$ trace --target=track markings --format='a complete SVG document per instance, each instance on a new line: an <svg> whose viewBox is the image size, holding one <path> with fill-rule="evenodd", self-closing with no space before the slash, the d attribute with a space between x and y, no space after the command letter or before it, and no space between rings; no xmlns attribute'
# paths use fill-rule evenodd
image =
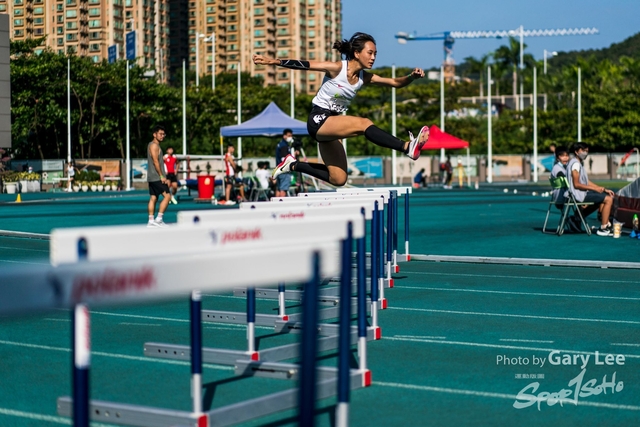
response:
<svg viewBox="0 0 640 427"><path fill-rule="evenodd" d="M599 283L604 283L637 284L637 281L616 280L600 279L585 279L581 278L578 280L575 278L541 277L521 276L493 275L462 273L447 273L429 272L407 271L403 270L403 273L408 273L422 275L448 276L465 277L494 278L519 279L535 280L538 281L542 280L547 281L564 281L578 283L588 282Z"/></svg>
<svg viewBox="0 0 640 427"><path fill-rule="evenodd" d="M500 339L500 341L507 342L519 342L538 343L547 343L551 344L555 341L539 340L533 340L515 339Z"/></svg>
<svg viewBox="0 0 640 427"><path fill-rule="evenodd" d="M600 296L596 295L566 294L540 293L532 292L520 292L508 291L486 290L466 289L456 288L445 288L423 287L402 286L398 286L397 289L423 290L444 291L477 293L500 294L509 295L553 297L574 298L605 299L636 301L640 301L640 298L630 297Z"/></svg>
<svg viewBox="0 0 640 427"><path fill-rule="evenodd" d="M487 313L485 312L471 312L448 310L425 309L413 308L388 307L389 310L412 311L435 313L450 314L476 316L502 317L524 319L549 320L573 321L582 322L609 323L619 324L640 325L640 321L631 321L607 319L581 318L551 316L541 316L518 314Z"/></svg>
<svg viewBox="0 0 640 427"><path fill-rule="evenodd" d="M116 354L96 351L92 351L91 356L97 356L134 361L148 362L166 364L187 366L191 366L190 362L186 362L166 359L158 359L147 357L137 356L133 356L122 354ZM37 344L0 340L0 344L4 345L35 349L51 351L65 352L67 353L72 352L70 348L57 347ZM229 370L233 371L234 367L229 367L211 364L204 364L202 365L213 369L222 370Z"/></svg>
<svg viewBox="0 0 640 427"><path fill-rule="evenodd" d="M640 347L640 344L636 343L610 343L610 345L617 346L623 346L636 347Z"/></svg>

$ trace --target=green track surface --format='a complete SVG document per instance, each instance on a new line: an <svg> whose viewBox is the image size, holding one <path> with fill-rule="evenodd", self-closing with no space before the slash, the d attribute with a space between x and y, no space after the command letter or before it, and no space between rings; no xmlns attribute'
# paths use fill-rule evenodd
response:
<svg viewBox="0 0 640 427"><path fill-rule="evenodd" d="M640 270L411 261L402 265L393 288L385 291L390 307L380 312L383 339L368 343L368 354L374 385L351 392L350 422L352 426L640 426ZM640 242L625 235L617 239L581 234L545 235L540 232L548 204L547 198L494 188L479 190L420 190L411 197L410 248L413 254L637 262ZM91 387L93 399L185 410L191 409L189 363L143 357L144 342L189 344L188 301L180 299L153 304L117 307L97 307L92 310L92 356ZM71 421L56 414L56 397L70 394L70 317L68 311L54 311L16 318L0 317L0 425L13 427L69 425ZM19 205L6 195L0 197L0 229L45 234L58 227L146 223L146 195L140 192L98 197L71 194L25 195ZM539 382L538 393L574 389L568 383L582 372L579 365L550 365L549 354L558 349L561 355L590 355L582 383L611 381L613 374L622 390L580 397L578 406L571 403L514 408L515 396L530 383ZM295 386L291 382L262 378L236 378L229 367L206 365L203 374L205 408L215 408ZM28 269L31 264L48 264L48 241L0 236L0 269ZM210 347L245 349L245 330L239 325L204 324L204 345ZM245 300L228 295L204 295L202 308L245 311ZM270 328L258 327L259 349L296 342L298 335L275 335ZM286 411L244 425L295 425L295 411ZM317 426L332 426L335 398L318 402ZM170 207L165 221L174 222L177 209L209 209L213 206L185 201ZM595 365L595 352L625 356L624 365ZM258 300L258 313L276 313L274 301ZM529 365L498 362L498 357L529 359ZM323 354L321 364L336 366L334 354ZM399 253L403 253L404 230L401 222ZM531 365L533 358L546 360L543 367ZM550 225L557 225L558 215L554 209ZM291 312L298 310L295 302L289 302Z"/></svg>

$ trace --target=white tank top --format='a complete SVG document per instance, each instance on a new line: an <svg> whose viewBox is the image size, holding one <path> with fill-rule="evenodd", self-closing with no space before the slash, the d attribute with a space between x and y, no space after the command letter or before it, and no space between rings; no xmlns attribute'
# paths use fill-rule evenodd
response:
<svg viewBox="0 0 640 427"><path fill-rule="evenodd" d="M363 76L363 71L359 72L358 81L355 85L350 84L347 77L347 60L342 60L342 68L339 74L335 78L331 78L327 75L324 76L323 82L315 97L313 98L312 103L320 107L338 113L346 112L351 102L364 83Z"/></svg>

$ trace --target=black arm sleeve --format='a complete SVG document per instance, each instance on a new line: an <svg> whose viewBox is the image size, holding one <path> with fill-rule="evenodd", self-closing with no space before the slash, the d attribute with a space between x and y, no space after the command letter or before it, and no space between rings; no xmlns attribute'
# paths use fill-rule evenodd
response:
<svg viewBox="0 0 640 427"><path fill-rule="evenodd" d="M310 66L309 61L298 60L286 59L281 59L280 62L279 66L292 69L304 70L308 70Z"/></svg>

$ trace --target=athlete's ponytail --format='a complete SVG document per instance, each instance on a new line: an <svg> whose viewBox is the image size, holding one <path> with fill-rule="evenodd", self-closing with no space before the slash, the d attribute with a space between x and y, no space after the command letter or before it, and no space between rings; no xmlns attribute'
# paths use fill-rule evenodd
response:
<svg viewBox="0 0 640 427"><path fill-rule="evenodd" d="M348 40L344 39L341 41L336 41L333 45L333 49L337 50L348 60L354 59L354 52L360 52L364 49L366 42L371 42L375 44L375 40L372 36L365 33L357 32Z"/></svg>

